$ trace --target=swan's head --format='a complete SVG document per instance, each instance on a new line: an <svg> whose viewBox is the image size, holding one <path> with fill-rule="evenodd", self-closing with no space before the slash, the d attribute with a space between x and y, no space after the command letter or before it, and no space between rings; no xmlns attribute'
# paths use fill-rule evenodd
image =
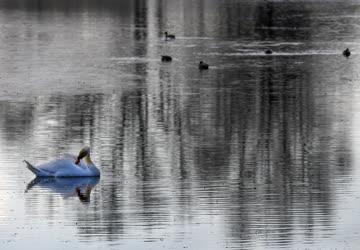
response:
<svg viewBox="0 0 360 250"><path fill-rule="evenodd" d="M76 161L75 164L79 164L80 160L85 157L88 156L90 156L90 147L87 146L82 149L81 150L79 153Z"/></svg>
<svg viewBox="0 0 360 250"><path fill-rule="evenodd" d="M168 32L166 31L164 33L166 37L168 34Z"/></svg>

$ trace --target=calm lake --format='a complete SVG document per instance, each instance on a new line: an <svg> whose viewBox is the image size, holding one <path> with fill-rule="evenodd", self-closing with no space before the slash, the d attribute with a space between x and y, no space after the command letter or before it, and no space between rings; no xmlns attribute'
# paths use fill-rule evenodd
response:
<svg viewBox="0 0 360 250"><path fill-rule="evenodd" d="M8 250L33 249L41 250L80 249L192 249L196 250L253 249L357 249L360 242L360 1L218 0L0 0L0 249ZM101 171L101 178L35 179L22 160L38 164L60 157L64 153L77 154L84 145L90 146L93 160ZM199 71L198 64L201 59L210 65L210 70ZM163 31L177 35L175 40L165 41ZM172 62L161 62L161 55L172 55ZM341 54L347 47L352 55L347 59ZM270 48L274 54L264 54Z"/></svg>

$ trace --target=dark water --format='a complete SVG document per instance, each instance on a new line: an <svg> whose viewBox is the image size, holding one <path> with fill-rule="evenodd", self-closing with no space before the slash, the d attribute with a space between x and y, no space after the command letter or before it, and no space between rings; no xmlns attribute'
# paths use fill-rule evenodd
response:
<svg viewBox="0 0 360 250"><path fill-rule="evenodd" d="M7 249L140 249L355 249L360 244L360 93L359 54L360 3L347 1L314 1L168 0L77 1L63 0L1 0L0 5L0 176L0 249ZM45 162L68 152L76 154L84 144L91 147L94 161L102 171L101 179L35 180L22 161L26 159L34 163ZM210 64L210 70L201 72L196 68L200 59ZM165 42L161 33L166 30L176 35L176 40ZM164 54L172 55L173 63L162 63L159 57ZM353 52L349 59L343 57L342 52L347 46ZM268 47L275 52L271 55L263 54Z"/></svg>

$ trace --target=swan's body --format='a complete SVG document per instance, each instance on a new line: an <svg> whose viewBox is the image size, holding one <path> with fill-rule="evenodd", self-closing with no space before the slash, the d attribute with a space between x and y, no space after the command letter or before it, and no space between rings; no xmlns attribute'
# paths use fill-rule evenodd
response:
<svg viewBox="0 0 360 250"><path fill-rule="evenodd" d="M98 168L94 164L91 160L90 155L90 148L86 147L82 149L77 157L73 155L66 155L65 157L43 164L37 166L33 166L33 165L26 161L25 162L29 170L33 172L36 176L41 177L93 177L100 176L100 172Z"/></svg>

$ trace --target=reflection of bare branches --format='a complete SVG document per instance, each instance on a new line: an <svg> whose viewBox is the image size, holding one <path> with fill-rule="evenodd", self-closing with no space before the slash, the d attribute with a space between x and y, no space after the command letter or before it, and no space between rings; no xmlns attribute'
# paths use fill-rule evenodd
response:
<svg viewBox="0 0 360 250"><path fill-rule="evenodd" d="M93 199L93 213L78 212L79 230L81 237L122 237L128 226L136 222L143 228L153 229L155 223L169 223L177 213L180 223L192 225L196 222L199 205L207 208L202 214L211 214L222 205L221 215L228 221L226 227L232 237L245 241L255 234L265 237L275 235L284 241L291 241L291 234L299 229L298 220L307 221L307 228L303 228L303 232L309 232L325 221L331 224L332 198L332 181L337 172L346 171L349 161L346 134L339 130L334 132L332 117L337 111L315 105L315 97L322 94L315 92L327 90L312 87L316 71L301 64L293 64L291 57L252 58L234 57L231 63L213 72L210 78L200 77L189 67L162 67L158 70L158 64L151 61L139 61L129 66L130 73L134 75L135 88L110 95L100 93L96 94L53 96L36 104L16 105L4 103L0 115L7 142L20 141L31 133L43 148L54 148L55 153L62 151L63 147L77 142L88 141L98 149L100 162L113 167L104 169L107 186L99 191L102 200ZM228 29L213 36L231 36L238 33L255 36L263 40L276 36L285 40L292 35L298 37L307 33L283 31L274 27L284 27L285 22L277 17L277 4L260 2L260 6L227 5L228 11L222 5L224 23L228 23ZM134 46L130 54L136 58L153 56L157 51L146 42L155 42L146 34L157 27L147 26L147 21L152 20L153 10L145 11L148 4L145 0L138 0L134 2L133 26L131 40ZM42 187L65 196L73 195L82 202L90 202L92 186L85 182L69 184L57 179L58 185L49 182L41 183ZM245 14L255 8L255 20L238 22L242 29L235 29L233 23L240 10ZM199 30L190 33L201 34L210 28L206 20L199 20ZM194 57L188 48L178 55L181 60ZM41 180L33 180L27 187L26 192L38 184ZM164 29L169 25L168 21L155 18ZM39 126L55 118L56 126ZM206 19L205 10L201 7L196 15ZM321 208L322 221L315 221ZM102 220L103 226L99 227L92 222ZM307 56L303 61L313 65ZM296 19L303 23L304 15ZM293 21L290 26L297 27L297 23ZM158 12L168 13L159 7ZM122 43L116 41L119 50ZM327 104L320 99L318 104ZM322 75L321 80L330 76ZM163 1L170 6L171 1ZM337 160L344 163L334 164Z"/></svg>

